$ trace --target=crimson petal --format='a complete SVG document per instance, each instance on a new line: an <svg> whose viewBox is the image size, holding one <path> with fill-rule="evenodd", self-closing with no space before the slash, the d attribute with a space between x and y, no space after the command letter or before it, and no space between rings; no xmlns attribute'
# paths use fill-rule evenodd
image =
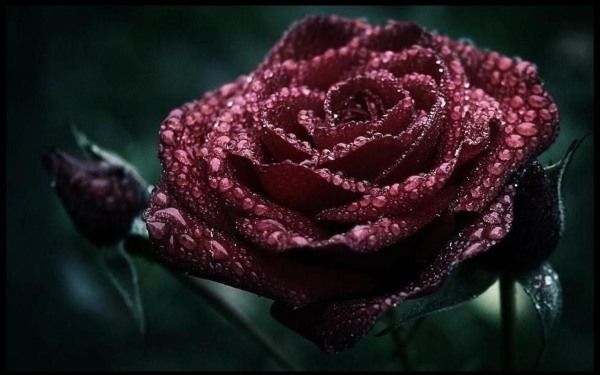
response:
<svg viewBox="0 0 600 375"><path fill-rule="evenodd" d="M431 293L440 287L451 271L457 264L479 253L486 251L506 235L511 226L514 195L515 191L513 185L507 185L504 193L499 195L494 203L487 208L480 219L459 231L456 236L443 247L429 264L414 281L409 283L395 292L373 297L348 299L343 301L313 303L299 309L291 309L277 302L272 305L271 314L280 322L316 344L325 352L338 352L354 346L390 308L407 299Z"/></svg>
<svg viewBox="0 0 600 375"><path fill-rule="evenodd" d="M313 170L303 166L289 162L257 166L257 172L263 187L274 201L302 213L310 215L323 209L354 200L361 195L355 182L323 170Z"/></svg>
<svg viewBox="0 0 600 375"><path fill-rule="evenodd" d="M192 275L212 280L285 302L290 306L299 307L311 302L335 297L356 295L371 290L374 286L374 281L367 277L351 271L337 270L303 264L292 259L256 249L236 240L224 233L191 216L174 201L165 206L153 205L145 215L148 230L156 253L164 262ZM165 186L159 185L159 191L164 191Z"/></svg>
<svg viewBox="0 0 600 375"><path fill-rule="evenodd" d="M526 163L534 156L546 149L554 140L558 132L558 109L552 98L543 87L537 73L536 66L528 62L509 58L494 52L485 52L465 43L452 41L448 37L437 36L438 43L449 45L459 56L465 66L466 73L473 85L482 89L488 94L498 100L502 112L505 116L506 122L498 136L492 143L490 150L466 176L467 183L464 187L455 210L480 211L492 199L514 171ZM470 192L480 186L484 187L483 193L475 197Z"/></svg>
<svg viewBox="0 0 600 375"><path fill-rule="evenodd" d="M370 25L358 20L351 20L333 16L324 17L320 16L308 16L291 27L266 56L261 66L268 66L278 62L283 62L289 59L297 61L309 59L322 53L331 48L338 48L347 44L355 37L360 35L370 28Z"/></svg>

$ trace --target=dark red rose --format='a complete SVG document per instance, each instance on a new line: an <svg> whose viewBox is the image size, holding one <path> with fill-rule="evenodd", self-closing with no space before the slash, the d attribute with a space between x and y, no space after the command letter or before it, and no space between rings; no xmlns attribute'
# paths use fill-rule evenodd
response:
<svg viewBox="0 0 600 375"><path fill-rule="evenodd" d="M143 209L146 202L146 192L144 187L134 175L121 166L113 164L107 161L94 161L82 159L68 154L59 150L55 150L43 156L44 164L52 179L52 183L69 216L80 233L91 242L99 246L115 244L127 234L134 218Z"/></svg>
<svg viewBox="0 0 600 375"><path fill-rule="evenodd" d="M324 351L338 351L354 345L386 311L403 300L428 294L437 289L455 265L489 249L508 235L513 221L513 203L517 188L512 176L555 140L558 130L558 107L542 86L534 64L476 48L472 45L429 32L412 23L390 23L383 27L335 17L308 17L289 30L254 71L171 112L160 127L159 154L164 170L145 217L154 249L164 261L191 274L211 279L274 299L272 314L280 321L319 345Z"/></svg>

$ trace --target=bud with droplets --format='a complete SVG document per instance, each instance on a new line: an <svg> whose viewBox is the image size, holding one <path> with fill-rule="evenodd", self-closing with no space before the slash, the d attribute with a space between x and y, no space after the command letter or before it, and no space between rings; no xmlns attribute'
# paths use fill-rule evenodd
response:
<svg viewBox="0 0 600 375"><path fill-rule="evenodd" d="M79 158L59 150L53 150L43 156L43 162L52 180L52 184L71 219L78 230L82 234L91 242L98 246L109 245L116 243L126 235L134 218L142 209L145 202L146 192L144 187L134 175L123 167L103 160L99 161L93 161Z"/></svg>

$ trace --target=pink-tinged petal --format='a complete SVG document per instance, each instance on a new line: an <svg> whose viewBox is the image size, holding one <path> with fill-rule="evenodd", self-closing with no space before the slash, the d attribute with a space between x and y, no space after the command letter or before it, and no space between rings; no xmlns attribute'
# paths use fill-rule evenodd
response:
<svg viewBox="0 0 600 375"><path fill-rule="evenodd" d="M379 185L387 185L403 181L410 176L418 174L430 169L431 163L436 150L437 142L440 132L440 126L430 126L417 138L406 152L389 167L379 174L373 181Z"/></svg>
<svg viewBox="0 0 600 375"><path fill-rule="evenodd" d="M340 171L349 176L359 179L371 180L392 163L406 151L410 145L406 140L410 137L405 137L385 135L374 135L369 138L361 137L356 138L353 143L347 145L339 151L331 153L322 152L319 166L334 171Z"/></svg>
<svg viewBox="0 0 600 375"><path fill-rule="evenodd" d="M464 148L463 141L464 122L465 113L469 107L466 97L465 91L470 85L465 77L464 68L460 60L452 50L445 45L437 43L435 40L433 49L436 51L436 61L442 72L439 84L439 89L445 97L447 111L448 115L440 139L439 151L435 162L436 164L448 161L455 156L459 148Z"/></svg>
<svg viewBox="0 0 600 375"><path fill-rule="evenodd" d="M429 108L425 107L430 111L429 116L425 118L425 112L422 111L423 115L398 136L384 135L376 133L367 138L361 136L356 138L352 143L331 152L327 150L322 150L319 161L319 166L344 173L355 178L371 180L377 176L408 151L414 142L425 132L427 128L439 126L437 122L443 118L440 113L441 101ZM423 98L427 104L431 104L429 98L425 99L427 95L423 92ZM434 96L431 92L428 95ZM415 88L415 92L420 91Z"/></svg>
<svg viewBox="0 0 600 375"><path fill-rule="evenodd" d="M340 143L345 144L351 143L358 137L370 137L376 133L391 135L398 135L403 131L417 118L414 109L414 100L409 97L403 99L386 112L380 120L374 123L369 121L363 121L359 122L353 121L340 124L333 127L329 126L318 127L314 129L312 136L316 147L320 149L330 149Z"/></svg>
<svg viewBox="0 0 600 375"><path fill-rule="evenodd" d="M336 83L343 80L348 76L355 76L354 70L363 65L370 54L366 49L362 49L350 48L346 46L338 49L329 49L320 55L316 56L309 60L299 62L296 67L297 73L292 83L297 86L305 86L323 91L327 90ZM288 65L292 63L288 61Z"/></svg>
<svg viewBox="0 0 600 375"><path fill-rule="evenodd" d="M411 135L411 143L408 149L388 167L375 177L374 182L378 184L389 184L402 181L409 176L421 173L430 169L433 157L438 147L438 141L443 122L446 118L443 109L443 98L439 98L437 104L432 107L428 117L423 117L406 131L402 136L407 134L415 129L416 137ZM420 123L424 124L422 128L417 127Z"/></svg>
<svg viewBox="0 0 600 375"><path fill-rule="evenodd" d="M293 259L254 248L237 240L190 215L174 201L166 208L151 207L145 215L148 229L157 256L170 265L192 275L209 279L284 302L290 306L299 307L310 302L357 295L373 290L375 284L373 279L355 272L303 264Z"/></svg>
<svg viewBox="0 0 600 375"><path fill-rule="evenodd" d="M183 204L201 219L209 221L217 228L227 231L233 230L232 224L215 194L210 189L206 180L206 172L200 145L215 131L229 131L228 121L222 121L219 125L219 120L229 118L222 113L227 107L227 102L238 103L239 95L243 82L243 77L234 84L226 85L211 93L206 94L201 100L192 102L172 111L161 126L159 134L160 141L159 148L159 156L164 167L163 179L180 199Z"/></svg>
<svg viewBox="0 0 600 375"><path fill-rule="evenodd" d="M408 95L402 88L399 81L386 71L378 71L351 78L335 85L328 91L324 102L327 122L330 126L335 126L350 121L368 121L375 122L381 118L387 111Z"/></svg>
<svg viewBox="0 0 600 375"><path fill-rule="evenodd" d="M372 188L370 192L358 201L338 207L324 210L317 215L317 219L322 220L350 223L362 223L369 220L375 220L380 217L393 217L408 211L425 201L434 199L435 197L446 184L455 169L457 158L449 162L441 164L427 174L411 176L401 183L397 183L383 188Z"/></svg>
<svg viewBox="0 0 600 375"><path fill-rule="evenodd" d="M291 309L279 303L272 305L271 313L280 322L316 344L325 352L337 352L354 346L358 340L365 336L378 320L391 308L404 300L432 293L440 287L457 264L479 253L486 251L504 237L510 228L512 219L514 188L510 184L482 214L478 220L458 231L453 239L442 248L415 279L392 293L388 293L373 297L348 299L342 301L313 303L299 309Z"/></svg>
<svg viewBox="0 0 600 375"><path fill-rule="evenodd" d="M375 54L371 56L366 67L362 70L387 70L395 76L399 78L409 74L420 74L429 76L439 83L445 73L441 61L437 59L435 52L431 49L418 46L414 46L408 49L398 52L387 51Z"/></svg>
<svg viewBox="0 0 600 375"><path fill-rule="evenodd" d="M263 195L259 179L255 171L255 166L265 161L260 152L260 143L256 141L256 137L249 137L244 133L239 133L233 141L224 144L220 141L223 137L211 137L202 150L207 166L206 166L210 190L214 191L217 195L217 201L222 202L229 212L229 216L237 222L240 217L252 215L264 219L269 219L281 222L290 230L312 238L319 238L323 236L323 230L310 219L286 207L281 206L271 201Z"/></svg>
<svg viewBox="0 0 600 375"><path fill-rule="evenodd" d="M351 201L362 195L358 189L357 184L354 180L341 177L326 170L314 170L307 167L289 162L257 166L257 172L263 187L267 193L275 202L305 214L311 215L325 208L334 206Z"/></svg>
<svg viewBox="0 0 600 375"><path fill-rule="evenodd" d="M267 66L283 62L289 59L296 61L305 60L321 54L327 50L341 47L350 43L352 39L364 33L370 26L362 21L346 19L335 16L321 17L323 16L309 16L300 21L292 26L266 56L261 66Z"/></svg>
<svg viewBox="0 0 600 375"><path fill-rule="evenodd" d="M312 115L324 119L323 104L326 95L322 92L316 91L303 87L299 88L294 87L290 88L285 87L265 101L262 114L262 126L275 129L280 128L286 133L292 133L298 138L307 141L311 140L306 127L299 122L299 113L302 111L311 111Z"/></svg>
<svg viewBox="0 0 600 375"><path fill-rule="evenodd" d="M459 159L459 165L466 163L476 157L489 146L492 129L495 131L500 131L500 125L503 121L499 105L494 99L486 95L479 89L467 90L467 93L470 98L470 110L467 112L463 127L463 137L462 146Z"/></svg>
<svg viewBox="0 0 600 375"><path fill-rule="evenodd" d="M410 47L415 44L421 46L427 46L431 44L431 36L417 24L406 22L391 22L382 27L378 26L373 28L365 37L361 39L360 45L365 48L375 51L393 51L398 52Z"/></svg>
<svg viewBox="0 0 600 375"><path fill-rule="evenodd" d="M413 207L413 211L404 213L391 218L382 218L371 224L357 225L346 232L341 234L335 235L326 242L322 242L323 245L341 244L346 246L350 251L358 253L374 253L403 239L416 233L442 213L455 197L456 193L456 188L451 186L441 190L431 199ZM386 204L385 196L378 196L371 199L371 204L376 208ZM347 212L348 216L352 216L352 212Z"/></svg>
<svg viewBox="0 0 600 375"><path fill-rule="evenodd" d="M465 67L465 72L473 86L481 89L500 103L500 108L506 120L489 150L479 161L466 177L467 182L462 192L460 202L456 205L455 210L480 211L492 199L514 171L548 147L554 140L558 132L558 110L552 98L544 89L538 76L536 66L528 62L512 59L494 52L485 52L465 43L452 41L442 36L436 36L439 42L450 46L461 59ZM470 191L482 185L483 191L474 198Z"/></svg>
<svg viewBox="0 0 600 375"><path fill-rule="evenodd" d="M307 142L299 140L293 133L287 134L280 128L274 128L270 126L263 126L263 132L262 141L268 149L272 156L278 161L282 161L289 160L298 163L311 159L317 156L317 151Z"/></svg>

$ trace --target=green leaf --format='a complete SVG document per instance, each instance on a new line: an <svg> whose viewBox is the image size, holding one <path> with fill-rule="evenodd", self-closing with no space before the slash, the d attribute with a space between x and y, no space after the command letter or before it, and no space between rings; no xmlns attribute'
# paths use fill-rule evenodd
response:
<svg viewBox="0 0 600 375"><path fill-rule="evenodd" d="M563 198L562 189L564 177L574 155L583 142L589 135L589 134L580 139L576 139L571 143L562 159L555 163L544 168L545 171L548 175L551 181L556 187L558 192L561 227L560 232L562 233L564 229L565 215L564 199Z"/></svg>
<svg viewBox="0 0 600 375"><path fill-rule="evenodd" d="M547 261L536 269L521 273L516 278L532 301L538 314L542 328L544 338L542 348L538 356L537 364L540 361L544 351L546 343L551 336L558 323L562 308L562 291L558 275Z"/></svg>
<svg viewBox="0 0 600 375"><path fill-rule="evenodd" d="M402 327L409 322L433 313L453 308L463 303L471 300L477 297L486 291L496 281L498 276L496 273L480 267L476 259L474 259L459 266L453 271L440 289L434 293L415 300L413 305L406 311L400 315L399 320L387 328L375 334L378 338Z"/></svg>
<svg viewBox="0 0 600 375"><path fill-rule="evenodd" d="M129 172L143 186L147 187L148 183L143 179L135 167L117 154L117 153L110 151L99 146L88 138L88 136L79 129L76 124L72 123L71 126L71 131L80 149L89 157L94 160L101 161L105 161L111 164L120 166L127 172Z"/></svg>

